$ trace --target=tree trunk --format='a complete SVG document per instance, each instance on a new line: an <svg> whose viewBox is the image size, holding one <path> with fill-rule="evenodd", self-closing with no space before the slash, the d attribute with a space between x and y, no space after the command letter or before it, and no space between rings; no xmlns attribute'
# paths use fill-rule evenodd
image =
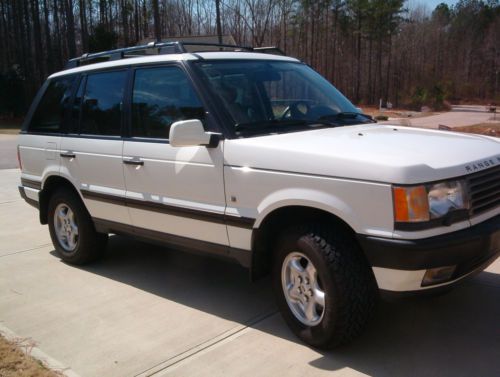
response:
<svg viewBox="0 0 500 377"><path fill-rule="evenodd" d="M370 36L368 44L369 44L368 55L368 78L367 82L368 88L368 95L367 99L369 103L373 104L374 102L373 94L372 90L373 86L372 77L372 66L373 42L373 38Z"/></svg>
<svg viewBox="0 0 500 377"><path fill-rule="evenodd" d="M387 71L386 81L385 90L385 98L387 102L389 99L390 78L391 67L392 43L392 36L389 36L389 50L387 56L388 56Z"/></svg>
<svg viewBox="0 0 500 377"><path fill-rule="evenodd" d="M59 14L58 0L53 0L54 13L55 33L56 46L55 47L56 51L55 56L56 54L56 62L55 69L59 68L63 65L62 60L62 45L61 30L61 26Z"/></svg>
<svg viewBox="0 0 500 377"><path fill-rule="evenodd" d="M355 98L357 104L360 100L360 96L361 74L361 28L362 24L361 20L361 16L359 14L358 23L358 28L356 57L357 61L356 81Z"/></svg>
<svg viewBox="0 0 500 377"><path fill-rule="evenodd" d="M42 36L40 22L40 16L38 0L31 0L31 7L33 23L33 37L34 41L35 63L35 70L36 84L40 85L44 75L43 61L42 56Z"/></svg>
<svg viewBox="0 0 500 377"><path fill-rule="evenodd" d="M216 23L218 40L219 44L222 44L222 29L221 25L220 6L220 0L215 0L216 10Z"/></svg>
<svg viewBox="0 0 500 377"><path fill-rule="evenodd" d="M100 22L101 24L105 25L107 24L106 13L106 0L99 0L99 10Z"/></svg>
<svg viewBox="0 0 500 377"><path fill-rule="evenodd" d="M121 0L121 13L122 19L123 33L124 45L127 46L129 45L129 35L128 14L128 4L125 0Z"/></svg>
<svg viewBox="0 0 500 377"><path fill-rule="evenodd" d="M152 0L153 10L154 22L154 26L155 40L158 42L162 41L161 40L161 30L160 17L158 0Z"/></svg>
<svg viewBox="0 0 500 377"><path fill-rule="evenodd" d="M80 0L79 3L81 32L81 36L82 52L84 53L88 51L88 30L86 13L85 4L85 0Z"/></svg>
<svg viewBox="0 0 500 377"><path fill-rule="evenodd" d="M26 77L29 81L29 86L33 87L37 86L33 82L32 77L32 73L35 69L35 66L31 52L32 51L31 38L32 33L30 20L29 13L29 8L28 1L24 0L23 3L22 13L24 16L24 27L25 29L23 34L24 38L24 53L27 59L24 61L25 73Z"/></svg>
<svg viewBox="0 0 500 377"><path fill-rule="evenodd" d="M51 38L51 32L49 20L49 11L48 7L47 0L43 0L44 14L44 30L45 42L46 64L47 72L49 73L53 72L53 58L52 60L53 52L53 48Z"/></svg>
<svg viewBox="0 0 500 377"><path fill-rule="evenodd" d="M337 5L334 11L333 39L332 46L333 53L332 54L332 73L331 78L332 82L336 84L336 66L337 60L336 62L337 50L337 27L339 11Z"/></svg>
<svg viewBox="0 0 500 377"><path fill-rule="evenodd" d="M148 38L149 36L149 32L148 21L146 4L146 0L143 0L142 12L143 14L143 28L144 38Z"/></svg>
<svg viewBox="0 0 500 377"><path fill-rule="evenodd" d="M75 27L73 11L73 0L62 0L64 1L66 17L67 37L67 42L68 48L69 58L72 58L76 56L76 50L75 31Z"/></svg>
<svg viewBox="0 0 500 377"><path fill-rule="evenodd" d="M138 0L134 0L134 26L135 40L136 44L140 39L140 37L139 30L140 30L139 25L139 13Z"/></svg>

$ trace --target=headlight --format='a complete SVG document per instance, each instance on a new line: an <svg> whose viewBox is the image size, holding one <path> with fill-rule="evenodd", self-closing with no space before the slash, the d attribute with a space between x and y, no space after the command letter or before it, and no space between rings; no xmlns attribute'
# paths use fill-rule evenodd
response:
<svg viewBox="0 0 500 377"><path fill-rule="evenodd" d="M434 220L443 219L448 215L456 211L465 212L469 207L466 184L464 180L456 180L425 185L411 186L394 186L393 188L395 223L425 223L434 224Z"/></svg>
<svg viewBox="0 0 500 377"><path fill-rule="evenodd" d="M455 210L464 209L468 209L469 205L464 181L453 181L449 182L446 182L434 184L428 187L429 210L431 219L442 217Z"/></svg>

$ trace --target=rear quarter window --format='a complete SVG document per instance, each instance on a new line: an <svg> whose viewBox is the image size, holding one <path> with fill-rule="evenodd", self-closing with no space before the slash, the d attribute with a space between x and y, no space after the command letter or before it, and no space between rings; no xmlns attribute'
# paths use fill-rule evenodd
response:
<svg viewBox="0 0 500 377"><path fill-rule="evenodd" d="M66 111L69 105L73 84L75 80L75 76L68 77L64 77L51 80L36 109L28 127L28 132L53 133L57 133L62 132Z"/></svg>

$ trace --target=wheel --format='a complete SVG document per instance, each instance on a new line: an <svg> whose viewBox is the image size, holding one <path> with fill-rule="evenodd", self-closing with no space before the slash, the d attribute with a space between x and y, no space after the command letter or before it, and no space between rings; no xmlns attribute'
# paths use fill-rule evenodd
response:
<svg viewBox="0 0 500 377"><path fill-rule="evenodd" d="M286 232L279 238L274 255L273 276L273 285L278 306L283 317L293 332L309 345L320 348L331 348L349 342L361 332L374 311L378 296L378 289L371 269L355 240L347 231L337 231L331 226L317 225L305 227L296 227Z"/></svg>
<svg viewBox="0 0 500 377"><path fill-rule="evenodd" d="M61 188L54 193L49 200L48 215L49 230L53 244L58 255L63 260L71 264L80 265L96 260L103 254L107 243L108 235L96 232L91 217L78 196L72 191L66 188Z"/></svg>

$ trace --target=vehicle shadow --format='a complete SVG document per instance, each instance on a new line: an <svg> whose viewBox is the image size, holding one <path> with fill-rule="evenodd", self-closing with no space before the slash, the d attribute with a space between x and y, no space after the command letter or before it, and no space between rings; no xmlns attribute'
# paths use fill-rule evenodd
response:
<svg viewBox="0 0 500 377"><path fill-rule="evenodd" d="M318 351L321 356L309 363L312 367L327 371L340 370L347 367L372 376L500 376L500 274L484 272L478 276L447 294L442 296L405 299L387 302L381 300L374 318L362 336L351 344L329 351ZM247 271L238 265L208 257L172 251L162 247L143 243L123 237L111 236L107 256L99 263L79 268L134 287L189 307L256 328L260 331L301 344L287 328L279 316L270 321L259 321L258 318L267 317L276 311L268 278L254 283L249 282Z"/></svg>
<svg viewBox="0 0 500 377"><path fill-rule="evenodd" d="M500 274L484 272L476 277L444 295L435 297L416 297L388 302L381 301L374 319L365 333L355 342L330 352L325 352L322 357L310 362L311 365L324 370L335 370L349 367L366 374L375 376L500 376Z"/></svg>

